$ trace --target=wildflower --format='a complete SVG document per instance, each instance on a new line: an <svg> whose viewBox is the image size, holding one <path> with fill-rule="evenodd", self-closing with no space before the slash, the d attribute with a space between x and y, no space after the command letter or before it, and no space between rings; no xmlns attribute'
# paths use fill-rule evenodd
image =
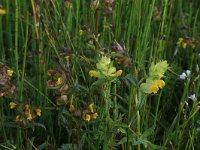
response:
<svg viewBox="0 0 200 150"><path fill-rule="evenodd" d="M189 46L193 49L197 48L196 47L196 40L190 37L186 37L184 38L179 38L177 43L178 47L181 47L185 49L185 47L186 49L188 45Z"/></svg>
<svg viewBox="0 0 200 150"><path fill-rule="evenodd" d="M195 94L193 94L188 97L188 98L192 100L194 100L196 98Z"/></svg>
<svg viewBox="0 0 200 150"><path fill-rule="evenodd" d="M17 121L17 122L21 120L21 116L19 115L17 115L15 120Z"/></svg>
<svg viewBox="0 0 200 150"><path fill-rule="evenodd" d="M185 73L186 71L187 76L190 76L191 72L190 70L186 70Z"/></svg>
<svg viewBox="0 0 200 150"><path fill-rule="evenodd" d="M186 71L179 75L179 78L185 80L187 77L188 79L191 73L191 71L190 70L186 70Z"/></svg>
<svg viewBox="0 0 200 150"><path fill-rule="evenodd" d="M55 75L55 71L51 69L49 70L48 71L48 76L53 77Z"/></svg>
<svg viewBox="0 0 200 150"><path fill-rule="evenodd" d="M90 69L89 74L91 77L96 77L97 73L95 70L91 70Z"/></svg>
<svg viewBox="0 0 200 150"><path fill-rule="evenodd" d="M34 110L36 114L36 116L39 116L40 118L41 114L41 109L36 109Z"/></svg>
<svg viewBox="0 0 200 150"><path fill-rule="evenodd" d="M91 118L92 117L88 114L86 114L85 117L85 121L88 121L89 122Z"/></svg>
<svg viewBox="0 0 200 150"><path fill-rule="evenodd" d="M70 56L68 55L66 56L65 57L66 61L69 61L70 60Z"/></svg>
<svg viewBox="0 0 200 150"><path fill-rule="evenodd" d="M73 104L70 104L69 112L70 110L70 112L74 112L75 110L75 108Z"/></svg>
<svg viewBox="0 0 200 150"><path fill-rule="evenodd" d="M160 88L162 89L165 85L165 82L162 80L156 80L155 84Z"/></svg>
<svg viewBox="0 0 200 150"><path fill-rule="evenodd" d="M89 116L93 119L96 119L98 115L97 113L93 113Z"/></svg>
<svg viewBox="0 0 200 150"><path fill-rule="evenodd" d="M153 80L162 78L164 74L168 68L169 64L168 66L167 61L161 61L157 63L156 64L152 63L149 70L149 79Z"/></svg>
<svg viewBox="0 0 200 150"><path fill-rule="evenodd" d="M115 73L117 77L120 77L121 76L123 71L121 70L119 70Z"/></svg>
<svg viewBox="0 0 200 150"><path fill-rule="evenodd" d="M56 85L61 85L62 83L62 77L59 77L57 81L56 80Z"/></svg>
<svg viewBox="0 0 200 150"><path fill-rule="evenodd" d="M182 45L183 48L185 49L187 47L187 43L183 42Z"/></svg>
<svg viewBox="0 0 200 150"><path fill-rule="evenodd" d="M159 89L159 88L156 84L152 84L151 86L150 84L149 90L150 92L156 94Z"/></svg>
<svg viewBox="0 0 200 150"><path fill-rule="evenodd" d="M111 61L109 57L103 56L98 62L96 65L97 69L98 70L90 70L89 75L92 77L96 77L100 79L105 79L112 80L116 78L117 77L121 76L122 72L122 70L120 70L116 71L116 67L113 66L113 62Z"/></svg>
<svg viewBox="0 0 200 150"><path fill-rule="evenodd" d="M79 35L82 36L84 32L81 28L79 31Z"/></svg>
<svg viewBox="0 0 200 150"><path fill-rule="evenodd" d="M17 104L13 102L10 102L9 106L10 104L10 109L14 109L15 108Z"/></svg>
<svg viewBox="0 0 200 150"><path fill-rule="evenodd" d="M7 71L8 76L10 76L11 77L13 73L13 70L9 69Z"/></svg>
<svg viewBox="0 0 200 150"><path fill-rule="evenodd" d="M94 103L92 103L89 105L89 109L92 114L94 112L94 108L92 107L94 107Z"/></svg>
<svg viewBox="0 0 200 150"><path fill-rule="evenodd" d="M159 89L161 89L165 86L165 82L162 80L161 79L164 75L164 74L166 71L168 67L167 61L162 61L158 63L155 63L157 64L152 63L149 70L149 75L147 79L146 78L146 83L142 83L140 87L140 90L141 88L142 92L147 93L152 93L156 94L157 93Z"/></svg>
<svg viewBox="0 0 200 150"><path fill-rule="evenodd" d="M67 95L62 95L56 99L56 104L60 106L61 105L66 105L68 103L68 99Z"/></svg>
<svg viewBox="0 0 200 150"><path fill-rule="evenodd" d="M185 80L187 76L186 77L186 73L183 72L180 76L179 74L180 79L181 79Z"/></svg>
<svg viewBox="0 0 200 150"><path fill-rule="evenodd" d="M27 120L31 121L33 119L31 114L30 112L27 116Z"/></svg>
<svg viewBox="0 0 200 150"><path fill-rule="evenodd" d="M111 67L108 71L108 74L112 74L116 72L116 68L115 67Z"/></svg>
<svg viewBox="0 0 200 150"><path fill-rule="evenodd" d="M0 16L5 15L6 14L6 10L5 9L1 9L0 7Z"/></svg>
<svg viewBox="0 0 200 150"><path fill-rule="evenodd" d="M183 38L179 38L177 44L179 46L181 46L181 42L182 43L184 39Z"/></svg>
<svg viewBox="0 0 200 150"><path fill-rule="evenodd" d="M48 80L47 82L47 86L50 86L48 87L53 86L54 86L54 84L52 80Z"/></svg>
<svg viewBox="0 0 200 150"><path fill-rule="evenodd" d="M185 49L187 47L187 43L185 39L183 38L179 38L177 44L180 48L181 46Z"/></svg>

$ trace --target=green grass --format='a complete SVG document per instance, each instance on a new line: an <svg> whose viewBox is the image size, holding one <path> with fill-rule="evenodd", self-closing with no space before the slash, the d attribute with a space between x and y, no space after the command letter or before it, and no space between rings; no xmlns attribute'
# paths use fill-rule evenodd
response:
<svg viewBox="0 0 200 150"><path fill-rule="evenodd" d="M92 150L101 149L123 149L132 150L153 149L192 150L198 149L200 132L199 101L200 85L199 72L200 52L199 48L200 36L200 19L199 10L200 2L196 0L187 1L181 0L116 0L110 7L102 0L92 8L90 1L84 0L71 1L67 0L51 0L33 1L7 0L1 2L0 6L6 10L6 14L0 17L0 63L6 65L15 72L9 80L16 88L15 93L0 97L0 149L10 150L14 149L19 150L80 149ZM162 79L165 81L165 87L156 94L146 94L141 91L140 86L148 76L152 62L156 63L162 60L167 60L169 67ZM117 70L123 70L122 76L112 80L91 78L88 71L96 69L96 63L105 55L111 57ZM25 104L31 105L32 109L41 108L41 116L28 121L25 114L24 121L16 122L16 115L25 113ZM123 56L123 64L118 64L112 54L114 42L117 42ZM84 120L84 113L90 111L87 106L94 102L94 110L98 115L96 119L92 119L88 122ZM47 86L48 80L57 80L60 76L62 80L62 86ZM183 80L178 77L186 70L191 70L190 78ZM180 37L185 38L186 48L176 45ZM0 69L0 93L7 84L1 84L3 80L3 74ZM8 104L13 101L18 104L16 109L10 109ZM55 76L51 78L48 74L50 68L57 72ZM75 112L69 112L71 103L75 108ZM67 90L62 93L60 91L64 86L68 86ZM193 100L187 98L193 94L197 97ZM67 101L60 96L67 95ZM192 48L193 43L196 47Z"/></svg>

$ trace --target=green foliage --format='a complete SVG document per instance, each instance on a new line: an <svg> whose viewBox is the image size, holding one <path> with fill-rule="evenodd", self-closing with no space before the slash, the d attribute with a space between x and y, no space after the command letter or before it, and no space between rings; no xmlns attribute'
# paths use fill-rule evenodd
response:
<svg viewBox="0 0 200 150"><path fill-rule="evenodd" d="M199 107L200 79L199 71L200 59L200 18L199 11L200 1L168 0L70 0L32 0L28 1L18 0L0 1L0 149L33 150L60 150L83 149L91 150L104 149L115 149L140 150L144 149L161 150L170 149L175 150L190 149L199 149L200 127ZM187 70L192 71L185 79L181 79L179 75L186 75ZM10 106L10 102L15 105Z"/></svg>

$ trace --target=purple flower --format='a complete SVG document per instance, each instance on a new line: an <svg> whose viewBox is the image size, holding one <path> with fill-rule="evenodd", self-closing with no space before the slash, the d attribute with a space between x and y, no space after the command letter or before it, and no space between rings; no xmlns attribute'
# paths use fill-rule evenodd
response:
<svg viewBox="0 0 200 150"><path fill-rule="evenodd" d="M188 97L188 98L192 100L194 100L196 98L195 95L196 94L193 94Z"/></svg>

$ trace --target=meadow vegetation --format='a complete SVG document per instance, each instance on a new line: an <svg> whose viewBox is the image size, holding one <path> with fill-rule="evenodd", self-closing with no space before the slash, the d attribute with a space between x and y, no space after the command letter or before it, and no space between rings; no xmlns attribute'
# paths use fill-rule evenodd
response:
<svg viewBox="0 0 200 150"><path fill-rule="evenodd" d="M74 149L93 150L101 149L106 150L120 149L125 150L163 150L167 149L178 150L199 150L200 126L200 117L199 113L200 105L200 72L199 68L200 62L200 1L195 0L76 0L6 0L0 2L0 150L70 150Z"/></svg>

